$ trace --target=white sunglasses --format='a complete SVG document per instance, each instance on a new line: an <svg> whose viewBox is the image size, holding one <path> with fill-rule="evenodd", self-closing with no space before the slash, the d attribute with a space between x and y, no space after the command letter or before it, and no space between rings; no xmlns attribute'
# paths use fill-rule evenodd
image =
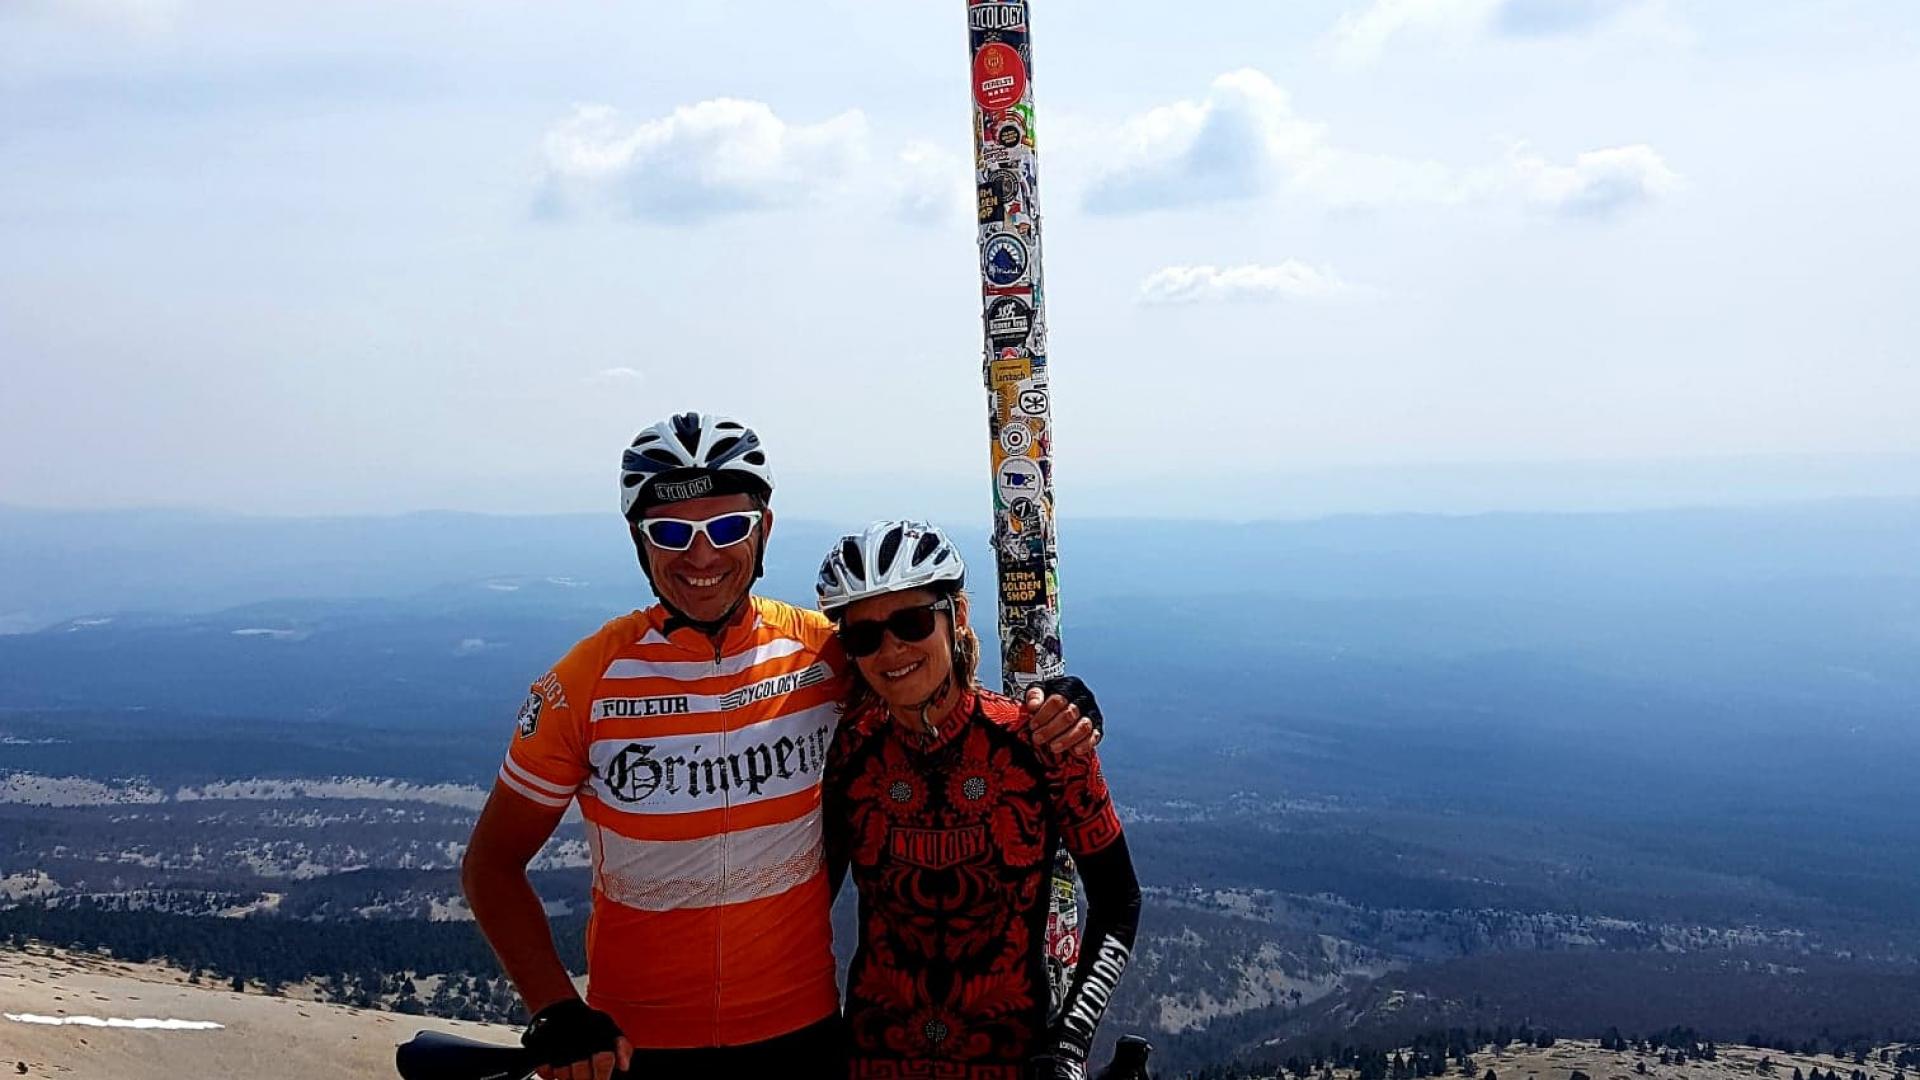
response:
<svg viewBox="0 0 1920 1080"><path fill-rule="evenodd" d="M649 543L659 549L678 552L690 549L696 536L704 535L713 548L720 549L737 545L752 536L762 517L762 510L725 513L700 520L691 520L666 517L646 518L637 523Z"/></svg>

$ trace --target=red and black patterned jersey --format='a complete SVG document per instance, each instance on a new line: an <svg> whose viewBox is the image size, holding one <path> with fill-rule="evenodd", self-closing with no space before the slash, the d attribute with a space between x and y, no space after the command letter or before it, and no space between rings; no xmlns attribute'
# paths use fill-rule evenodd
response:
<svg viewBox="0 0 1920 1080"><path fill-rule="evenodd" d="M845 988L853 1077L938 1077L959 1080L1019 1080L1028 1059L1042 1049L1050 997L1042 952L1053 849L1057 839L1077 856L1099 852L1121 840L1121 827L1094 755L1053 758L1035 750L1020 705L1000 695L979 691L954 714L968 717L929 745L907 734L880 709L842 723L829 761L825 817L830 866L848 866L859 893L859 939Z"/></svg>

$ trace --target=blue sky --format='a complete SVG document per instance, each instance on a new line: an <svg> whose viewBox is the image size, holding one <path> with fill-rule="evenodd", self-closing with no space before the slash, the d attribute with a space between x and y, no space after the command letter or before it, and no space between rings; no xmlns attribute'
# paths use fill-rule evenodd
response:
<svg viewBox="0 0 1920 1080"><path fill-rule="evenodd" d="M0 20L0 503L57 506L192 505L261 512L611 508L618 449L644 421L686 407L732 411L764 429L795 506L824 514L870 504L951 514L984 499L987 461L972 230L964 22L957 1L640 5L13 0ZM1920 97L1920 8L1905 2L1685 4L1658 0L1366 0L1189 4L1035 0L1035 69L1061 500L1097 512L1213 512L1252 517L1330 509L1452 509L1565 504L1568 487L1618 492L1601 503L1920 491L1920 148L1906 114Z"/></svg>

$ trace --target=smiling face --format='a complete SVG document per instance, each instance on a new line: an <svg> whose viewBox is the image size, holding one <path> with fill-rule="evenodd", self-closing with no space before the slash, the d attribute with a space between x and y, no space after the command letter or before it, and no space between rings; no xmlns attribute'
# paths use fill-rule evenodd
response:
<svg viewBox="0 0 1920 1080"><path fill-rule="evenodd" d="M644 546L656 590L668 604L696 622L713 622L727 615L752 586L757 553L772 531L773 515L769 508L763 514L755 534L739 543L716 550L704 534L697 535L688 551L674 551L658 548L647 541L637 525L634 529L635 542ZM697 521L723 514L758 509L760 505L748 495L724 495L669 503L647 509L643 518L666 517Z"/></svg>
<svg viewBox="0 0 1920 1080"><path fill-rule="evenodd" d="M936 615L934 632L918 642L902 642L890 631L882 636L880 647L874 654L854 660L867 684L892 709L915 709L945 686L952 667L954 626L966 626L965 598L957 598L951 617L943 610ZM893 612L933 604L939 597L930 589L917 589L860 600L848 606L842 619L849 624L868 620L885 621Z"/></svg>

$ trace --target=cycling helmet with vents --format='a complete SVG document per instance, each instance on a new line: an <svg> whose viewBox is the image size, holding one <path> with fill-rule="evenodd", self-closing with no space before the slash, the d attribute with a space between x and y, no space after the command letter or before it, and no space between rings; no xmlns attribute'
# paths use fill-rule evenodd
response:
<svg viewBox="0 0 1920 1080"><path fill-rule="evenodd" d="M665 503L717 495L748 494L769 501L773 488L772 475L757 433L740 422L724 415L687 412L663 420L642 431L623 454L621 474L622 515L635 521L647 508Z"/></svg>
<svg viewBox="0 0 1920 1080"><path fill-rule="evenodd" d="M956 547L938 527L921 521L876 521L861 532L848 534L835 544L823 561L816 585L820 609L831 617L857 600L924 587L948 594L964 587L965 565Z"/></svg>

